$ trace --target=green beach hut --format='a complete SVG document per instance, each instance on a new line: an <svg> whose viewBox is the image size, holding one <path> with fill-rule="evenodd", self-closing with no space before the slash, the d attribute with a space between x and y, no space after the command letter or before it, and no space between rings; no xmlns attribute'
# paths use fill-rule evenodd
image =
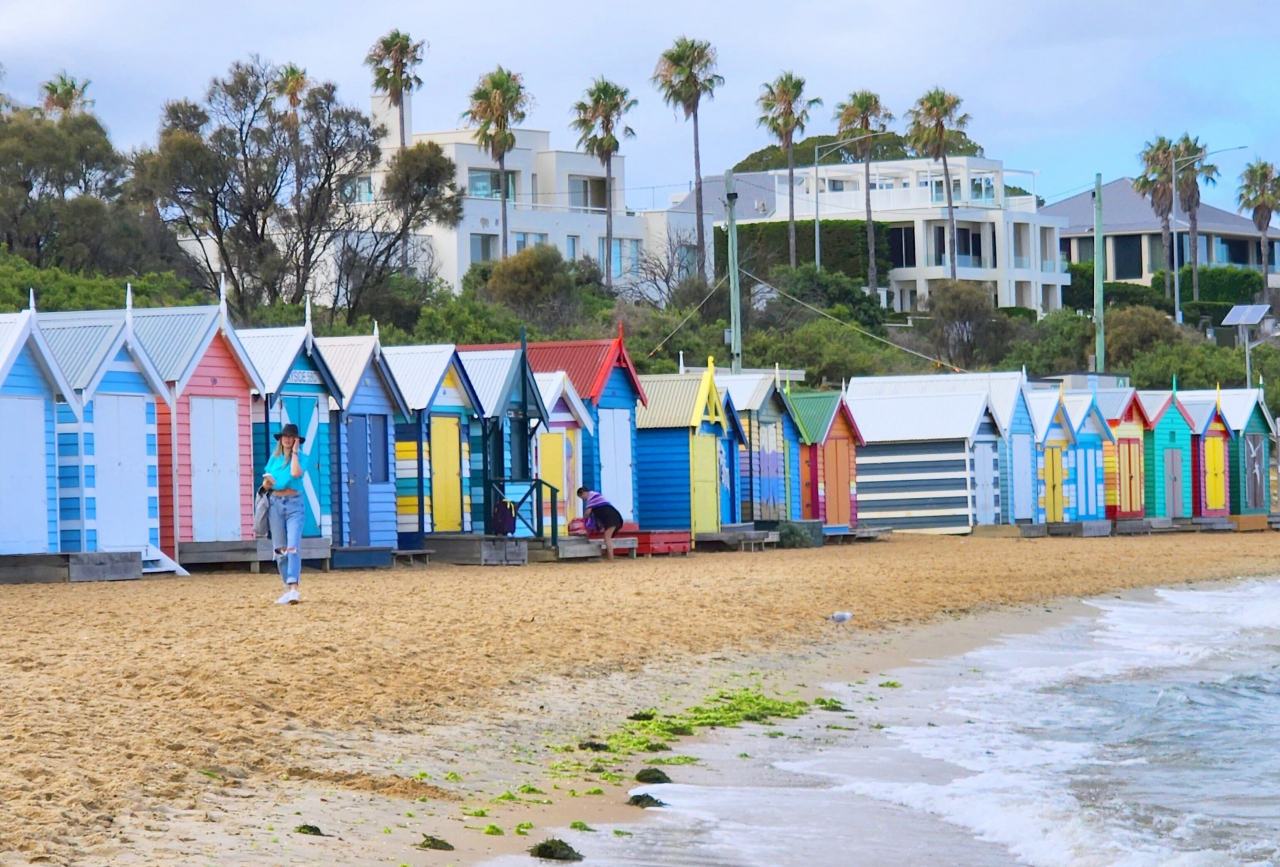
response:
<svg viewBox="0 0 1280 867"><path fill-rule="evenodd" d="M1145 516L1162 518L1190 518L1192 514L1193 479L1192 450L1193 421L1177 399L1177 392L1168 390L1138 391L1137 397L1149 422L1144 434Z"/></svg>

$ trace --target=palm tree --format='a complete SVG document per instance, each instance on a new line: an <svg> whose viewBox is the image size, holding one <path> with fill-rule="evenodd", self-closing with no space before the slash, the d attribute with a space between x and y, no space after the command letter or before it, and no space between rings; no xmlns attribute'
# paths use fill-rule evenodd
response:
<svg viewBox="0 0 1280 867"><path fill-rule="evenodd" d="M295 198L294 204L296 208L302 197L302 173L300 165L301 153L300 126L299 109L306 91L310 85L306 70L292 63L287 63L278 70L274 86L276 95L285 99L289 107L289 112L286 121L290 136L294 163Z"/></svg>
<svg viewBox="0 0 1280 867"><path fill-rule="evenodd" d="M1152 142L1147 142L1139 157L1143 165L1143 173L1132 182L1134 191L1148 198L1154 213L1160 218L1162 231L1162 247L1165 296L1170 299L1172 293L1172 268L1177 267L1176 262L1171 263L1172 240L1170 219L1173 202L1173 168L1174 148L1172 142L1161 135Z"/></svg>
<svg viewBox="0 0 1280 867"><path fill-rule="evenodd" d="M1217 167L1204 161L1208 147L1200 144L1197 137L1191 137L1185 132L1174 146L1174 156L1177 166L1177 176L1176 183L1180 205L1188 219L1194 302L1200 300L1198 266L1198 228L1197 215L1200 202L1199 184L1201 180L1210 185L1215 184L1219 171Z"/></svg>
<svg viewBox="0 0 1280 867"><path fill-rule="evenodd" d="M532 98L525 88L521 74L500 67L482 76L470 96L470 106L460 117L469 124L477 127L474 137L478 145L498 163L501 206L501 256L505 259L508 253L506 155L516 144L514 128L525 120Z"/></svg>
<svg viewBox="0 0 1280 867"><path fill-rule="evenodd" d="M91 82L87 79L81 82L63 70L52 80L42 83L41 88L44 94L43 107L46 112L68 114L89 109L94 105L94 100L86 99L86 92Z"/></svg>
<svg viewBox="0 0 1280 867"><path fill-rule="evenodd" d="M661 54L651 79L668 105L683 110L686 120L692 119L694 144L697 265L699 273L705 275L706 252L703 219L704 211L700 156L698 112L702 97L712 99L716 88L724 84L724 78L716 73L717 57L716 52L709 42L680 36L671 47Z"/></svg>
<svg viewBox="0 0 1280 867"><path fill-rule="evenodd" d="M882 102L878 94L868 90L862 90L850 94L847 101L836 106L835 118L838 123L838 134L841 139L857 139L852 142L864 165L865 216L869 261L868 272L868 286L873 290L878 287L878 280L874 223L872 219L870 157L875 145L871 138L876 134L887 131L887 125L895 118Z"/></svg>
<svg viewBox="0 0 1280 867"><path fill-rule="evenodd" d="M919 98L908 114L910 124L907 135L909 143L917 152L942 161L948 213L950 258L950 276L953 281L957 279L957 238L952 189L947 160L947 147L955 133L965 129L970 119L968 114L959 114L962 98L935 87Z"/></svg>
<svg viewBox="0 0 1280 867"><path fill-rule="evenodd" d="M1270 241L1268 234L1273 213L1280 209L1280 180L1274 165L1256 157L1254 162L1247 165L1241 175L1238 191L1238 204L1241 211L1250 210L1252 220L1260 235L1260 249L1264 291L1268 288Z"/></svg>
<svg viewBox="0 0 1280 867"><path fill-rule="evenodd" d="M821 104L821 98L803 99L805 80L788 71L783 71L774 82L763 84L757 102L762 112L757 124L766 128L786 150L788 165L788 223L790 267L795 268L797 264L794 210L794 161L793 146L795 132L803 133L809 118L809 109Z"/></svg>
<svg viewBox="0 0 1280 867"><path fill-rule="evenodd" d="M374 73L374 91L386 93L390 104L398 110L399 130L399 145L403 150L407 145L404 105L404 93L410 93L422 85L422 81L413 70L423 62L425 41L413 41L407 33L394 29L377 41L370 49L364 61Z"/></svg>
<svg viewBox="0 0 1280 867"><path fill-rule="evenodd" d="M629 90L599 76L584 93L584 98L573 106L574 120L570 123L571 128L579 133L579 144L587 154L597 157L603 165L606 173L606 239L604 261L606 287L612 287L613 265L612 247L613 233L612 213L613 209L612 156L619 150L621 138L634 138L634 131L622 122L622 117L639 103L630 96Z"/></svg>

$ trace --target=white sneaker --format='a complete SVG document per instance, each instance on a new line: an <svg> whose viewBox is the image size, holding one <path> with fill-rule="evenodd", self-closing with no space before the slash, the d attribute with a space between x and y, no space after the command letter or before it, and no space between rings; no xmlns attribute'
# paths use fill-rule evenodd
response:
<svg viewBox="0 0 1280 867"><path fill-rule="evenodd" d="M276 604L298 604L300 601L300 597L296 588L289 588L281 597L276 600Z"/></svg>

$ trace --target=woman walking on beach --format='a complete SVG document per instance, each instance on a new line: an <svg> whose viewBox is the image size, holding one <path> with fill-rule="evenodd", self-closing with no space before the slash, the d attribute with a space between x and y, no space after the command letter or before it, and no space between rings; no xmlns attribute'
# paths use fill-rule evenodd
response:
<svg viewBox="0 0 1280 867"><path fill-rule="evenodd" d="M577 491L577 495L585 502L585 518L588 528L603 533L607 560L614 560L613 536L623 525L624 521L619 511L601 494L581 486Z"/></svg>
<svg viewBox="0 0 1280 867"><path fill-rule="evenodd" d="M285 425L275 436L277 447L264 469L262 487L270 498L269 518L271 539L279 572L285 586L285 593L277 600L277 604L296 604L300 602L299 588L301 564L300 543L305 513L305 505L301 489L306 467L301 447L305 440L294 423Z"/></svg>

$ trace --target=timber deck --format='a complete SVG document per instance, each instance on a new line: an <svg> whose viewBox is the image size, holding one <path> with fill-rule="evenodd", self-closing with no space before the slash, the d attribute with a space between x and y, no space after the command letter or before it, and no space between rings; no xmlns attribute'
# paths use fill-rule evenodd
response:
<svg viewBox="0 0 1280 867"><path fill-rule="evenodd" d="M139 579L143 576L141 554L136 552L100 552L10 555L0 556L0 584L58 583Z"/></svg>

